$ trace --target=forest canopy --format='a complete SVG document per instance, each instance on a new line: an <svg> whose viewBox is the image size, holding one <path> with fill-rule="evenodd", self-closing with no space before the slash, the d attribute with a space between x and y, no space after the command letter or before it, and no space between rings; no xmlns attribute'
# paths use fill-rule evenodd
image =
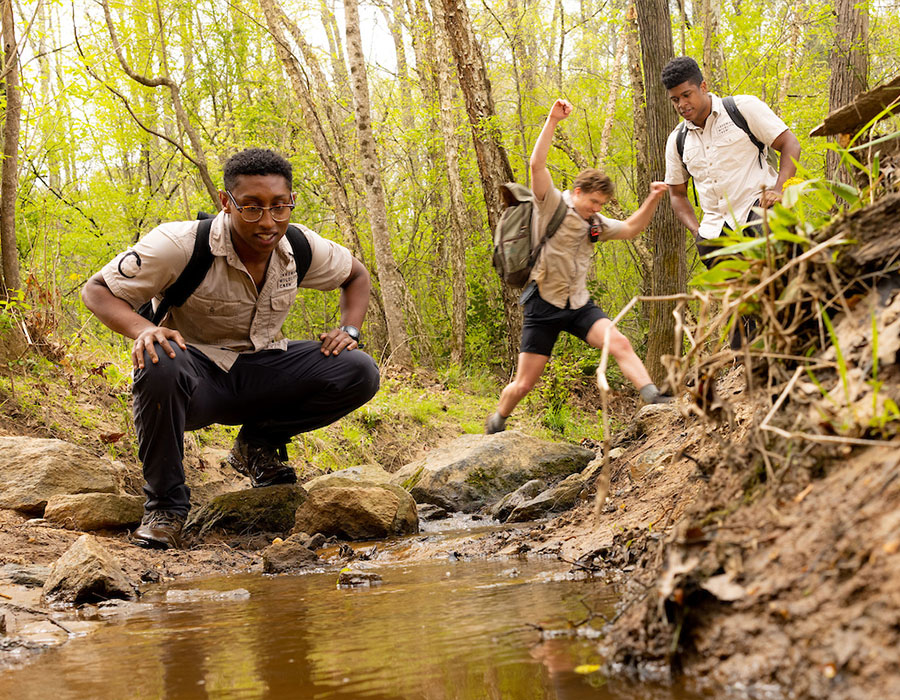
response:
<svg viewBox="0 0 900 700"><path fill-rule="evenodd" d="M15 3L4 0L4 140L16 144L14 189L4 179L3 206L12 228L19 283L11 283L10 259L4 256L7 316L19 308L39 309L46 329L66 336L85 330L116 343L79 302L79 288L113 255L165 220L193 219L199 210L216 211L223 162L240 148L265 145L286 154L294 167L298 204L293 219L350 248L373 273L374 288L366 328L375 357L432 366L452 361L510 370L509 296L491 267L491 204L476 136L498 145L515 179L527 184L529 151L553 100L562 96L577 107L549 154L551 171L562 188L585 166L600 167L612 177L618 195L607 211L613 216L633 211L659 172L647 172L645 141L647 92L663 90L657 77L642 74L638 15L630 2L453 2L277 2L237 4L215 0L194 3L47 1ZM825 172L826 140L806 137L828 112L835 39L847 34L837 2L680 1L668 3L673 52L697 58L714 93L759 95L801 139L803 172L814 177ZM650 286L652 234L643 243L610 242L598 249L588 285L596 301L613 312ZM867 56L861 86L874 86L896 75L900 66L900 12L895 1L851 6L865 14L866 31L851 49ZM309 337L337 321L337 296L303 293L285 330L296 337ZM474 60L456 61L461 46L481 53L492 107L473 125L466 90ZM621 325L638 349L647 341L648 311L636 310ZM15 92L22 98L17 142L10 140ZM698 264L685 236L688 271Z"/></svg>

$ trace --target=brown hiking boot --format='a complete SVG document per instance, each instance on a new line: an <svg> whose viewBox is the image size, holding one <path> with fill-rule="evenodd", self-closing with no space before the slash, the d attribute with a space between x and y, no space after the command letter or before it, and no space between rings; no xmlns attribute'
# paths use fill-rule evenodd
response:
<svg viewBox="0 0 900 700"><path fill-rule="evenodd" d="M155 510L153 511L145 512L140 526L134 531L133 536L137 544L142 547L162 549L181 548L181 532L187 516L166 510Z"/></svg>
<svg viewBox="0 0 900 700"><path fill-rule="evenodd" d="M282 461L287 459L286 447L276 448L265 445L255 444L247 442L239 436L226 460L235 470L244 475L249 477L254 488L263 487L279 484L292 484L297 482L297 476L293 469Z"/></svg>

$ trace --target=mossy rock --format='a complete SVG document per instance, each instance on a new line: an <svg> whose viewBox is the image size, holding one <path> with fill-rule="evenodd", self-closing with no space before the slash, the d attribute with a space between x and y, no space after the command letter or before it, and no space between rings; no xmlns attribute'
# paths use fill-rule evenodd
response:
<svg viewBox="0 0 900 700"><path fill-rule="evenodd" d="M211 502L191 513L184 530L202 536L210 532L215 531L233 534L250 534L274 532L287 533L294 527L296 509L307 500L307 492L303 487L296 485L278 485L227 493L214 498Z"/></svg>

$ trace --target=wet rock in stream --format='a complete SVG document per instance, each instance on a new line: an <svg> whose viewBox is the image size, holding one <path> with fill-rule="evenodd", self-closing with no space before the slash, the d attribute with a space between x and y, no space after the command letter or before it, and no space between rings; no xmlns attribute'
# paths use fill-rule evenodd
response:
<svg viewBox="0 0 900 700"><path fill-rule="evenodd" d="M308 546L310 539L305 533L299 533L282 540L278 538L262 552L263 570L267 573L280 573L314 566L320 562L319 557Z"/></svg>

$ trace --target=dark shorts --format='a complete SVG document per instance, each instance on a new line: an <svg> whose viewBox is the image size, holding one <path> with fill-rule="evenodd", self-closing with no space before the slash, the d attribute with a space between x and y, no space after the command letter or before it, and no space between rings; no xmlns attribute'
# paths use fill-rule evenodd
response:
<svg viewBox="0 0 900 700"><path fill-rule="evenodd" d="M550 356L559 334L565 331L585 341L590 330L596 321L609 317L592 301L577 309L566 308L561 309L545 301L535 292L523 305L524 317L520 352L524 352Z"/></svg>

